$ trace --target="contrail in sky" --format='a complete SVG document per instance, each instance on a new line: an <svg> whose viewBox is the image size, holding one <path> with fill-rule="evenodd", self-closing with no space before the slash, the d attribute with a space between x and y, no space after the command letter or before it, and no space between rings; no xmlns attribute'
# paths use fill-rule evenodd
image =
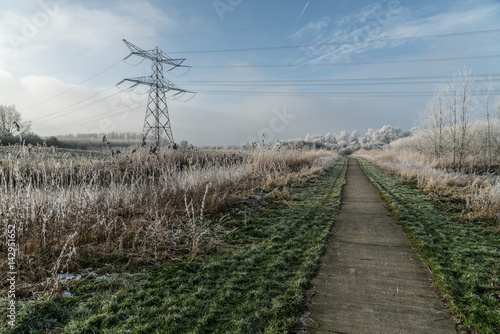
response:
<svg viewBox="0 0 500 334"><path fill-rule="evenodd" d="M297 24L306 10L308 6L310 1L308 1L303 10L299 16L295 24Z"/></svg>

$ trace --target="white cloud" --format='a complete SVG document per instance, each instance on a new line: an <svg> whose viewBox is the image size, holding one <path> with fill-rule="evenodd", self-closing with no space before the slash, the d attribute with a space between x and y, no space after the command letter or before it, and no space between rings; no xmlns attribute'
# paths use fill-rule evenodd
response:
<svg viewBox="0 0 500 334"><path fill-rule="evenodd" d="M158 32L174 28L177 23L151 4L137 1L128 2L116 1L112 6L107 2L105 7L93 7L89 4L69 1L66 5L58 4L56 0L44 0L37 5L26 6L26 1L19 3L13 2L0 16L1 27L0 32L0 65L14 73L20 68L24 68L29 64L33 67L44 67L44 62L53 57L57 57L66 54L72 57L83 57L98 53L125 38L158 36ZM79 59L67 59L75 62ZM29 2L35 5L38 2Z"/></svg>
<svg viewBox="0 0 500 334"><path fill-rule="evenodd" d="M311 22L288 37L295 40L299 40L305 38L313 38L313 40L320 39L324 33L326 29L330 23L331 19L328 17L323 17L319 19Z"/></svg>
<svg viewBox="0 0 500 334"><path fill-rule="evenodd" d="M357 13L341 17L336 20L325 17L311 23L290 36L291 39L309 44L330 44L304 48L305 56L300 62L308 61L312 62L346 60L355 55L386 48L392 48L408 44L408 41L393 41L370 43L363 43L363 41L390 38L452 33L458 32L490 29L496 26L500 12L500 3L492 2L485 4L456 4L452 10L431 15L427 13L418 13L413 10L399 5L392 7L384 2L364 7ZM439 43L448 44L448 40L440 39ZM452 51L454 47L445 49L448 51ZM418 56L420 50L415 49Z"/></svg>
<svg viewBox="0 0 500 334"><path fill-rule="evenodd" d="M141 91L134 92L126 91L122 92L116 88L112 87L106 91L97 92L93 89L82 86L75 86L51 77L31 76L16 78L7 72L0 70L0 103L6 105L16 105L17 110L21 113L23 120L33 121L33 131L39 135L46 136L69 133L124 131L135 131L139 132L143 129L137 124L142 124L145 110L144 106L147 96ZM65 92L58 96L54 96L54 92ZM91 122L87 122L90 117Z"/></svg>
<svg viewBox="0 0 500 334"><path fill-rule="evenodd" d="M16 102L13 98L15 92L19 89L20 85L14 76L8 72L0 68L0 91L2 95L1 97L2 101L0 103L5 104L13 104Z"/></svg>
<svg viewBox="0 0 500 334"><path fill-rule="evenodd" d="M335 20L331 18L325 17L309 24L289 37L295 40L303 42L307 40L307 44L328 44L305 48L306 54L305 58L299 61L321 62L319 61L333 61L341 59L348 59L352 55L383 47L382 43L373 44L359 43L357 42L384 37L388 27L396 24L401 21L401 7L391 8L386 8L379 4L375 4L364 7L357 13L344 16Z"/></svg>
<svg viewBox="0 0 500 334"><path fill-rule="evenodd" d="M491 29L498 20L500 13L500 4L493 4L474 8L457 8L452 12L443 13L407 22L393 27L388 34L392 37L399 37L425 35L440 34L469 31Z"/></svg>

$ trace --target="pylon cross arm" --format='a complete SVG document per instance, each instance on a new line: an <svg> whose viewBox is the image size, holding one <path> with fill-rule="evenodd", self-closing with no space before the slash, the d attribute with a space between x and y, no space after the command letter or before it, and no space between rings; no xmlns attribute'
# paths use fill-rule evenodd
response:
<svg viewBox="0 0 500 334"><path fill-rule="evenodd" d="M185 89L178 88L176 85L169 81L164 79L162 80L156 80L150 77L141 77L137 78L130 78L124 79L116 85L119 85L126 81L134 83L131 87L136 87L137 85L142 84L153 87L157 87L165 91L170 91L172 90L177 91L176 95L180 93L195 93Z"/></svg>
<svg viewBox="0 0 500 334"><path fill-rule="evenodd" d="M135 55L152 60L152 61L162 63L168 64L173 66L169 71L177 67L190 67L181 64L187 59L183 58L175 59L169 57L162 51L157 48L152 50L144 50L138 47L132 43L124 39L122 40L130 50L130 54L123 59L125 60L129 58L133 55Z"/></svg>

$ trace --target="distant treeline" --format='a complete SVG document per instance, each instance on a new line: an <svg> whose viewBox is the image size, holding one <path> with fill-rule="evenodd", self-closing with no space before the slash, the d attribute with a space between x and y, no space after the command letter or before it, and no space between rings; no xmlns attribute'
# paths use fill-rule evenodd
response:
<svg viewBox="0 0 500 334"><path fill-rule="evenodd" d="M92 140L93 141L97 140L101 140L105 134L108 140L114 140L140 142L142 139L142 133L132 132L117 132L113 131L108 133L86 133L76 134L56 135L62 141L88 140Z"/></svg>
<svg viewBox="0 0 500 334"><path fill-rule="evenodd" d="M57 136L60 142L75 149L92 150L99 150L104 148L136 146L140 145L142 141L142 134L133 132L111 132L109 133L93 133L77 134L59 135Z"/></svg>
<svg viewBox="0 0 500 334"><path fill-rule="evenodd" d="M41 138L41 137L35 134L31 133L23 135L13 135L9 133L0 133L0 146L6 146L19 144L22 145L31 145L35 146L39 145L51 147L52 146L63 148L71 148L71 145L61 142L57 138L53 136L45 138Z"/></svg>

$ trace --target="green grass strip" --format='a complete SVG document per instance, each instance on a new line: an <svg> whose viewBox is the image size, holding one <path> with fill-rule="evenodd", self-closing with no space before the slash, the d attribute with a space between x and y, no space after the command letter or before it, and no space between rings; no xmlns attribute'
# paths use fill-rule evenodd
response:
<svg viewBox="0 0 500 334"><path fill-rule="evenodd" d="M143 273L130 275L122 274L107 279L93 280L78 283L70 290L76 297L68 298L53 298L43 301L20 303L20 311L16 319L18 326L14 333L41 333L54 328L64 333L282 333L299 326L299 318L305 306L305 292L318 268L320 257L324 250L329 232L333 226L335 213L338 208L346 169L345 159L341 159L335 167L320 177L311 181L288 200L289 207L271 200L262 208L247 206L239 209L258 211L250 221L234 219L230 224L241 224L238 230L228 235L226 248L206 257L180 263L168 263L154 267ZM4 305L0 305L0 321L5 320Z"/></svg>
<svg viewBox="0 0 500 334"><path fill-rule="evenodd" d="M425 195L402 181L386 173L376 166L362 159L358 160L371 181L379 191L393 213L403 226L411 241L431 269L437 287L441 295L449 294L452 298L448 303L451 310L459 319L463 327L467 329L472 328L482 333L500 333L500 237L494 228L488 228L460 223L449 215L437 209Z"/></svg>

